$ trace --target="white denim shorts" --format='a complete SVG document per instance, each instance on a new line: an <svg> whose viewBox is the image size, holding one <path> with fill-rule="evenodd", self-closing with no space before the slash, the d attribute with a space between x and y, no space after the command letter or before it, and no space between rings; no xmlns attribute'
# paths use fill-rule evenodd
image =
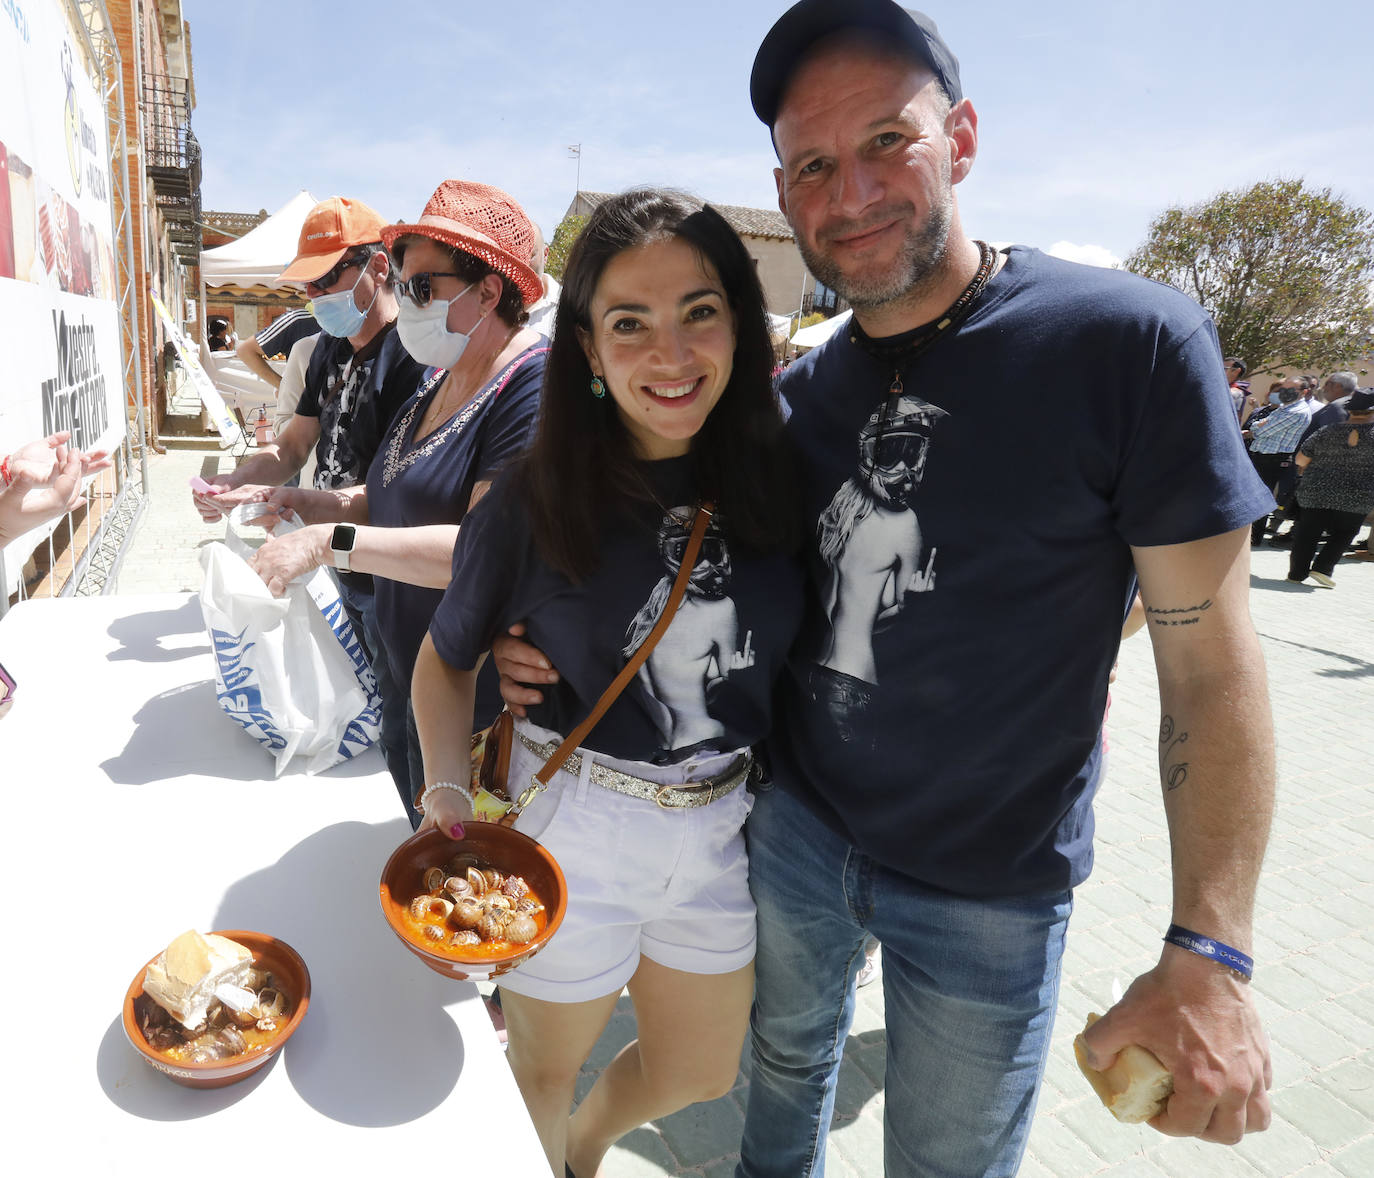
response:
<svg viewBox="0 0 1374 1178"><path fill-rule="evenodd" d="M642 955L665 967L691 973L724 974L747 966L755 954L755 907L749 891L743 828L753 797L743 785L715 802L689 809L671 810L603 788L586 778L593 760L651 780L675 783L712 776L730 763L737 754L718 755L686 765L659 766L619 761L579 748L584 770L579 778L562 769L516 821L515 828L538 839L558 860L568 884L568 905L561 927L539 953L499 980L500 988L549 1002L582 1002L619 992L634 974ZM513 744L509 781L514 791L543 765L518 739ZM539 744L555 735L521 720L519 728Z"/></svg>

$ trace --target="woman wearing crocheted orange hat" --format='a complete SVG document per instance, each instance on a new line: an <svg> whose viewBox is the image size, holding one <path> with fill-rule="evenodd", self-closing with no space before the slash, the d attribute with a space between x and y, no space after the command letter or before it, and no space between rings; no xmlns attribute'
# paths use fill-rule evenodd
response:
<svg viewBox="0 0 1374 1178"><path fill-rule="evenodd" d="M534 227L520 205L503 190L472 181L449 179L437 188L416 222L390 225L381 234L395 264L392 272L399 303L397 329L405 349L428 370L417 391L392 420L362 485L335 493L281 487L267 499L311 525L265 544L254 557L255 568L274 592L316 566L329 564L374 575L378 626L396 697L384 700L384 730L402 697L408 706L413 662L430 619L450 580L452 555L460 524L500 467L524 449L534 423L547 348L545 339L525 327L526 307L542 295L542 285L528 263L534 240ZM423 779L407 705L398 708L402 732L382 735L404 753L387 760L413 826L420 821L412 800ZM485 723L500 709L492 680Z"/></svg>

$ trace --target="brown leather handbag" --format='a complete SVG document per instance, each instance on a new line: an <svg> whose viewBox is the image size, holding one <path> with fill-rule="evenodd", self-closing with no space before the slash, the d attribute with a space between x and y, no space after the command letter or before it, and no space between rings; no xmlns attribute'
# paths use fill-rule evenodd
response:
<svg viewBox="0 0 1374 1178"><path fill-rule="evenodd" d="M696 512L690 537L669 597L655 626L593 707L588 716L568 736L521 792L513 795L508 781L514 735L514 718L505 708L491 726L472 736L472 790L476 818L511 826L522 812L545 788L570 755L577 749L642 666L670 624L686 592L686 588L714 507L704 503Z"/></svg>

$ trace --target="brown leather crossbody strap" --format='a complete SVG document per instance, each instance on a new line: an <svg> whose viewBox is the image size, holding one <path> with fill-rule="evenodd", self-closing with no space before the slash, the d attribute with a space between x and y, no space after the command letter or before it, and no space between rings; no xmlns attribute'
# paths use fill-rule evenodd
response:
<svg viewBox="0 0 1374 1178"><path fill-rule="evenodd" d="M585 720L571 732L535 777L543 785L547 785L557 771L587 736L642 666L670 624L683 598L713 510L713 504L706 503L698 508L687 548L681 562L671 593L655 626L599 699Z"/></svg>

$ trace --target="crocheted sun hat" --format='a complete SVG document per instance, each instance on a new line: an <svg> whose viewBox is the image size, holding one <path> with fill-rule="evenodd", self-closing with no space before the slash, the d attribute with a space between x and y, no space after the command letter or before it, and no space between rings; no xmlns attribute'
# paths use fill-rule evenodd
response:
<svg viewBox="0 0 1374 1178"><path fill-rule="evenodd" d="M515 199L499 188L466 180L449 179L440 184L431 197L417 223L396 223L381 230L382 240L390 249L399 238L412 235L424 236L460 249L481 259L512 281L521 292L526 306L543 297L542 282L529 264L535 241L534 228L528 216Z"/></svg>

